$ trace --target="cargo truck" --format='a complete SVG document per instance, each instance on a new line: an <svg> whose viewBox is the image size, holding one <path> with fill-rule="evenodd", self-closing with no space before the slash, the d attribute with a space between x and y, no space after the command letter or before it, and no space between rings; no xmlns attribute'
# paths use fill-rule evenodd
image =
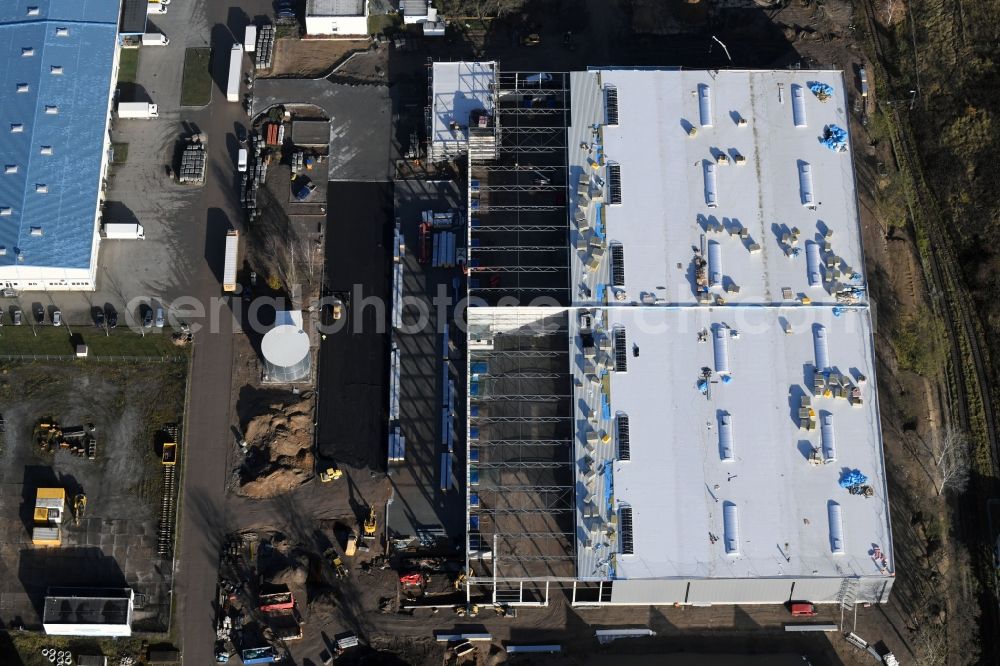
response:
<svg viewBox="0 0 1000 666"><path fill-rule="evenodd" d="M145 239L143 225L137 223L121 222L108 222L104 224L104 239L111 239L132 240Z"/></svg>
<svg viewBox="0 0 1000 666"><path fill-rule="evenodd" d="M244 48L247 53L255 53L257 30L256 26L251 24L246 27L245 31Z"/></svg>
<svg viewBox="0 0 1000 666"><path fill-rule="evenodd" d="M164 35L160 33L146 33L141 36L141 42L142 46L165 46L169 44L170 40Z"/></svg>
<svg viewBox="0 0 1000 666"><path fill-rule="evenodd" d="M232 293L236 291L236 278L238 258L239 238L239 231L230 229L232 230L227 231L226 238L224 267L223 278L223 291Z"/></svg>
<svg viewBox="0 0 1000 666"><path fill-rule="evenodd" d="M158 108L156 104L144 102L120 102L118 105L118 117L122 119L149 119L158 118Z"/></svg>
<svg viewBox="0 0 1000 666"><path fill-rule="evenodd" d="M242 73L243 51L243 46L238 43L233 45L230 56L230 62L227 89L227 100L230 102L239 102L241 77Z"/></svg>

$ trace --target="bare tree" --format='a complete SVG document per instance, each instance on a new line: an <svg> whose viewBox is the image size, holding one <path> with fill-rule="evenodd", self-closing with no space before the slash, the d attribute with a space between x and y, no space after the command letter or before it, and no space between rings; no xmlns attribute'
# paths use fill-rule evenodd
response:
<svg viewBox="0 0 1000 666"><path fill-rule="evenodd" d="M457 16L461 14L471 15L482 21L489 18L499 18L520 8L525 4L525 0L453 0L445 3L443 8L446 15Z"/></svg>
<svg viewBox="0 0 1000 666"><path fill-rule="evenodd" d="M963 492L967 487L969 479L971 462L969 440L965 432L948 425L940 434L938 453L934 461L938 471L939 483L937 490L939 496L948 490L958 493Z"/></svg>

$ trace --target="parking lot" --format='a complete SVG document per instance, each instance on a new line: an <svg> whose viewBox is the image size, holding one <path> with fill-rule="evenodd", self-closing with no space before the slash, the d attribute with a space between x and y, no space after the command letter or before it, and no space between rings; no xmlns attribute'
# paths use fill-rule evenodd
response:
<svg viewBox="0 0 1000 666"><path fill-rule="evenodd" d="M213 46L213 100L225 100L219 81L228 64L221 58L252 17L270 14L272 4L266 0L252 0L225 11L225 22L220 24L204 2L174 2L165 15L150 16L147 32L162 32L171 40L167 46L140 47L136 83L122 83L118 88L119 101L150 101L157 104L159 117L149 120L121 120L113 113L111 131L113 143L128 145L126 163L110 165L103 220L113 222L137 222L144 227L145 240L103 240L99 255L97 291L88 293L24 293L16 303L27 312L35 300L47 307L59 307L69 324L90 324L92 308L109 303L124 315L134 315L139 303L167 306L181 296L203 297L193 285L200 283L206 269L221 274L222 237L228 225L240 226L241 220L229 211L238 211L235 124L227 114L180 105L185 48ZM205 186L181 185L167 175L167 165L177 164L178 141L198 131L208 136L210 156ZM231 159L213 159L221 147ZM11 299L0 299L5 311L16 302Z"/></svg>

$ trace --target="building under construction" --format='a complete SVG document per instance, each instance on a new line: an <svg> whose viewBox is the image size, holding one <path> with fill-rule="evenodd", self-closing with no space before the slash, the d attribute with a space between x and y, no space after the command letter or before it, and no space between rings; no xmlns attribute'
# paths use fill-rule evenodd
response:
<svg viewBox="0 0 1000 666"><path fill-rule="evenodd" d="M895 575L874 374L873 341L848 128L848 94L841 71L712 71L600 69L569 73L506 73L495 63L433 63L428 108L429 155L467 165L466 273L469 298L467 372L467 589L470 600L545 604L554 585L569 590L574 604L686 604L783 603L794 599L842 605L886 601Z"/></svg>

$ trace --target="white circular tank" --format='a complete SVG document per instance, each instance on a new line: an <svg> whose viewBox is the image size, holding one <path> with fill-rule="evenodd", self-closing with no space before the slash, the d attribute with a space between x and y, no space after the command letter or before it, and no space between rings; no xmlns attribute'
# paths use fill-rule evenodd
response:
<svg viewBox="0 0 1000 666"><path fill-rule="evenodd" d="M308 377L310 373L310 342L307 333L296 325L284 324L272 328L264 337L261 344L261 349L269 380L277 382L293 382Z"/></svg>

